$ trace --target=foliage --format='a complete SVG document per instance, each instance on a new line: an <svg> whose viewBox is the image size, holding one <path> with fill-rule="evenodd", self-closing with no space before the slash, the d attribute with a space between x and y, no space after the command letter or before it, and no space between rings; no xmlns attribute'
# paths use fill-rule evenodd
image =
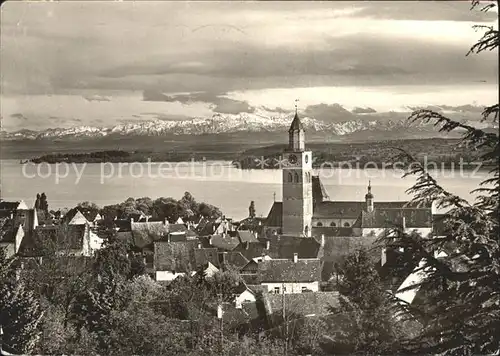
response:
<svg viewBox="0 0 500 356"><path fill-rule="evenodd" d="M395 230L395 239L385 242L395 247L412 248L416 257L426 263L422 268L427 275L423 282L411 287L427 293L427 297L419 311L424 311L427 323L423 334L406 344L407 352L426 353L438 353L444 355L494 354L500 351L500 285L499 206L499 139L498 135L450 119L442 114L428 110L420 110L413 113L409 121L432 122L441 132L462 131L462 144L472 151L481 151L481 162L496 164L488 176L474 192L478 195L472 203L444 189L427 170L410 153L402 152L394 159L407 160L409 169L405 175L416 175L416 183L407 191L414 195L413 203L420 204L434 202L438 208L447 210L442 219L446 229L440 236L417 237ZM498 30L487 28L485 34L471 49L469 54L498 49ZM495 104L485 108L482 114L482 121L491 120L498 126L499 106ZM417 315L411 306L405 306L402 311L410 315ZM483 6L483 12L497 6L495 1ZM480 1L473 1L473 7L481 6Z"/></svg>
<svg viewBox="0 0 500 356"><path fill-rule="evenodd" d="M4 249L0 247L0 325L3 330L3 348L7 351L14 353L26 354L31 352L34 348L39 337L40 333L38 326L42 317L42 311L38 301L33 292L26 288L25 284L12 276L12 269L14 261L6 256Z"/></svg>
<svg viewBox="0 0 500 356"><path fill-rule="evenodd" d="M398 343L404 336L400 323L394 316L391 300L384 289L374 263L366 250L360 249L346 258L340 269L341 278L338 284L338 289L341 294L339 298L339 306L331 307L332 315L329 321L330 327L331 341L322 346L329 354L341 354L345 353L354 354L360 353L369 354L393 354L397 351Z"/></svg>

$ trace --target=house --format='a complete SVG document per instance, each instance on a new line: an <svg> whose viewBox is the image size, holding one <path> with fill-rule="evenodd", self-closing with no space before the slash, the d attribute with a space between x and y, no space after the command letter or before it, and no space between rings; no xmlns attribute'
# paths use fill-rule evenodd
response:
<svg viewBox="0 0 500 356"><path fill-rule="evenodd" d="M103 240L90 230L90 225L88 224L68 225L39 226L30 234L25 236L18 251L19 255L23 257L35 257L42 256L46 253L50 252L53 247L55 252L60 255L71 256L92 256L96 251L102 247Z"/></svg>
<svg viewBox="0 0 500 356"><path fill-rule="evenodd" d="M29 209L24 201L12 202L0 201L0 247L4 249L8 257L12 256L18 253L21 244L25 236L31 234L34 229L38 226L38 215L35 209Z"/></svg>
<svg viewBox="0 0 500 356"><path fill-rule="evenodd" d="M316 258L308 259L299 259L296 253L292 259L278 259L264 260L258 263L257 280L260 285L267 287L268 292L273 293L290 293L315 292L319 291L319 283L321 280L321 272L322 264L320 260Z"/></svg>

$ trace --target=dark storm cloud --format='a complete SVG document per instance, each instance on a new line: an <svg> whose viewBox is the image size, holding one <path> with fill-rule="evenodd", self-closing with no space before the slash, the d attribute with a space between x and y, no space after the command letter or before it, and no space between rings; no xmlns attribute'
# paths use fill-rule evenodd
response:
<svg viewBox="0 0 500 356"><path fill-rule="evenodd" d="M237 114L241 112L246 112L251 113L255 111L254 107L250 106L248 102L227 98L221 95L225 94L215 94L207 92L185 94L169 95L150 90L143 91L143 99L146 101L154 101L177 102L185 104L196 102L204 102L213 104L212 111L225 114Z"/></svg>
<svg viewBox="0 0 500 356"><path fill-rule="evenodd" d="M354 115L339 104L319 104L307 106L305 110L303 111L303 115L327 122L335 122L348 120L354 117Z"/></svg>
<svg viewBox="0 0 500 356"><path fill-rule="evenodd" d="M323 48L298 51L286 47L269 50L250 45L219 50L204 58L204 64L183 69L182 73L171 71L172 67L150 61L126 67L112 69L117 78L100 78L89 82L89 87L133 89L141 88L164 92L181 91L193 92L201 90L220 93L241 89L258 89L274 87L353 85L405 85L467 83L479 80L487 80L497 83L497 53L485 53L480 56L475 55L465 56L468 50L467 46L454 43L436 42L403 38L386 38L373 35L351 35L346 37L328 39ZM213 102L213 95L203 98L203 94L199 94L197 99L208 102ZM191 96L176 98L187 101L193 100ZM163 101L165 97L161 96L156 100Z"/></svg>
<svg viewBox="0 0 500 356"><path fill-rule="evenodd" d="M359 107L355 107L352 111L352 113L357 114L364 114L375 113L378 112L374 109L369 107L365 108Z"/></svg>
<svg viewBox="0 0 500 356"><path fill-rule="evenodd" d="M27 116L26 118L22 113L13 113L15 114L11 114L10 117L21 120L28 120Z"/></svg>
<svg viewBox="0 0 500 356"><path fill-rule="evenodd" d="M366 1L358 4L361 9L355 16L365 16L373 18L393 20L417 20L440 21L456 21L489 22L497 20L497 14L491 11L487 12L479 11L488 1L481 2L484 4L471 12L471 1Z"/></svg>

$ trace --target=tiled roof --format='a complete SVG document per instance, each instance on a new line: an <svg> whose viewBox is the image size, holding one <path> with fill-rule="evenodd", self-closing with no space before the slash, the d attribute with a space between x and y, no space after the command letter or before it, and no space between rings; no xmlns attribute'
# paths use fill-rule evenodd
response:
<svg viewBox="0 0 500 356"><path fill-rule="evenodd" d="M172 233L173 232L183 232L187 231L187 229L186 225L182 224L178 223L180 224L175 223L177 224L169 224L168 227L168 231Z"/></svg>
<svg viewBox="0 0 500 356"><path fill-rule="evenodd" d="M314 315L318 316L330 314L330 307L336 307L339 303L339 292L317 292L313 293L309 292L306 293L283 294L285 295L266 293L264 295L264 304L266 307L266 315L272 315L282 311L284 301L287 314L299 314L305 316Z"/></svg>
<svg viewBox="0 0 500 356"><path fill-rule="evenodd" d="M243 243L238 245L233 251L237 251L242 253L243 256L249 260L250 260L257 257L261 257L263 253L267 254L269 252L266 248L266 244L261 242L250 242L248 243Z"/></svg>
<svg viewBox="0 0 500 356"><path fill-rule="evenodd" d="M163 271L188 272L196 270L195 250L197 249L198 241L192 240L191 241L179 242L162 242L158 241L154 242L154 270Z"/></svg>
<svg viewBox="0 0 500 356"><path fill-rule="evenodd" d="M355 236L354 231L352 227L321 227L313 226L312 229L312 236L315 237L320 237L321 235L328 236Z"/></svg>
<svg viewBox="0 0 500 356"><path fill-rule="evenodd" d="M19 254L23 256L39 256L44 254L44 248L48 247L50 243L59 251L72 250L81 250L83 247L86 230L86 225L53 225L51 226L38 226L33 233L26 234L21 243L19 250Z"/></svg>
<svg viewBox="0 0 500 356"><path fill-rule="evenodd" d="M206 265L209 262L213 264L213 265L217 267L219 266L218 253L217 248L195 248L194 250L194 254L196 267L202 266Z"/></svg>
<svg viewBox="0 0 500 356"><path fill-rule="evenodd" d="M318 202L315 207L314 214L314 218L349 218L353 219L357 218L360 214L364 206L364 202L342 201L325 201L321 202Z"/></svg>
<svg viewBox="0 0 500 356"><path fill-rule="evenodd" d="M290 259L274 259L272 260L265 260L258 263L258 279L261 283L264 282L304 282L321 281L321 261L318 259L300 259L296 262Z"/></svg>
<svg viewBox="0 0 500 356"><path fill-rule="evenodd" d="M5 210L14 212L16 210L20 203L19 201L14 202L4 201L0 201L0 210Z"/></svg>
<svg viewBox="0 0 500 356"><path fill-rule="evenodd" d="M238 238L229 236L227 234L226 236L220 235L211 235L209 239L209 241L210 245L219 249L222 250L230 251L235 249L240 243Z"/></svg>
<svg viewBox="0 0 500 356"><path fill-rule="evenodd" d="M131 224L130 220L122 219L118 219L114 220L114 222L115 225L118 229L118 231L131 231Z"/></svg>
<svg viewBox="0 0 500 356"><path fill-rule="evenodd" d="M341 264L344 260L346 256L353 252L362 247L369 249L372 247L377 238L376 236L370 237L356 237L334 236L325 236L325 244L323 248L323 260L326 262L336 263ZM380 250L376 253L380 254Z"/></svg>
<svg viewBox="0 0 500 356"><path fill-rule="evenodd" d="M249 260L242 255L241 252L229 251L231 252L225 252L221 253L223 256L223 260L226 265L233 266L239 269L243 267L248 264Z"/></svg>
<svg viewBox="0 0 500 356"><path fill-rule="evenodd" d="M385 209L377 208L372 212L363 211L361 217L361 227L366 228L377 228L401 226L403 222L403 216L405 219L406 228L413 228L432 227L432 213L430 209L426 208L403 208L395 209L383 208Z"/></svg>
<svg viewBox="0 0 500 356"><path fill-rule="evenodd" d="M330 199L326 190L321 181L320 177L318 176L312 176L312 186L313 202L316 203L324 201L328 201Z"/></svg>
<svg viewBox="0 0 500 356"><path fill-rule="evenodd" d="M282 202L274 202L269 213L265 222L265 225L268 226L278 227L282 227Z"/></svg>
<svg viewBox="0 0 500 356"><path fill-rule="evenodd" d="M289 259L293 258L294 253L298 253L298 258L321 258L322 254L322 248L320 243L313 238L308 238L276 235L278 236L273 236L269 239L270 243L268 254L271 258L285 258Z"/></svg>
<svg viewBox="0 0 500 356"><path fill-rule="evenodd" d="M236 232L239 238L240 242L256 242L258 241L256 236L255 235L255 234L250 231L246 230L240 230Z"/></svg>

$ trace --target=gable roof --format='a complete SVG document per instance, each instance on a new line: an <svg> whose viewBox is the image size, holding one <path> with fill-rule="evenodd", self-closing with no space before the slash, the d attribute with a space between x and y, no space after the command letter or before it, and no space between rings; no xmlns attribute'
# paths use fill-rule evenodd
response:
<svg viewBox="0 0 500 356"><path fill-rule="evenodd" d="M361 228L377 228L402 226L404 217L406 228L415 228L432 227L432 211L427 208L398 208L400 209L389 208L379 209L374 210L373 212L369 212L363 211L361 215Z"/></svg>
<svg viewBox="0 0 500 356"><path fill-rule="evenodd" d="M265 226L282 227L282 202L274 202L268 215L265 221Z"/></svg>
<svg viewBox="0 0 500 356"><path fill-rule="evenodd" d="M317 292L311 293L307 292L307 293L278 294L264 293L263 298L266 314L269 315L279 312L283 309L283 302L284 302L287 314L294 313L306 316L317 316L328 315L330 312L330 307L336 307L339 303L339 292Z"/></svg>
<svg viewBox="0 0 500 356"><path fill-rule="evenodd" d="M297 253L299 258L321 258L323 252L321 244L313 238L309 238L290 236L283 236L277 235L271 237L269 240L269 249L266 254L267 254L272 258L284 258L289 259L293 258L295 252Z"/></svg>
<svg viewBox="0 0 500 356"><path fill-rule="evenodd" d="M248 230L238 230L237 232L237 236L238 236L241 243L248 242L258 242L258 240L254 233Z"/></svg>
<svg viewBox="0 0 500 356"><path fill-rule="evenodd" d="M188 240L190 241L176 242L172 242L154 241L154 266L155 270L162 271L188 272L196 270L197 266L195 256L195 251L199 242L195 240Z"/></svg>
<svg viewBox="0 0 500 356"><path fill-rule="evenodd" d="M77 208L73 215L68 223L70 225L80 225L88 223L88 222L87 218L82 214L82 212L78 209Z"/></svg>
<svg viewBox="0 0 500 356"><path fill-rule="evenodd" d="M20 206L20 201L13 202L7 201L0 201L0 210L5 210L11 212L13 212L18 209L19 204Z"/></svg>
<svg viewBox="0 0 500 356"><path fill-rule="evenodd" d="M195 263L196 267L203 266L207 264L208 262L212 263L215 267L219 266L218 253L217 248L196 248L194 249L194 253Z"/></svg>
<svg viewBox="0 0 500 356"><path fill-rule="evenodd" d="M297 112L295 112L295 114L289 129L289 131L299 130L303 130L304 128L304 127L299 117Z"/></svg>
<svg viewBox="0 0 500 356"><path fill-rule="evenodd" d="M296 262L289 259L274 259L270 260L265 260L258 263L258 269L257 276L259 283L268 282L306 282L321 281L321 261L318 259L300 259Z"/></svg>
<svg viewBox="0 0 500 356"><path fill-rule="evenodd" d="M235 249L240 243L238 238L227 235L226 236L220 235L211 235L208 240L210 245L217 248L221 250L231 251Z"/></svg>
<svg viewBox="0 0 500 356"><path fill-rule="evenodd" d="M85 225L50 225L48 226L39 226L31 233L26 235L21 242L19 250L19 254L23 256L41 256L45 253L44 250L51 245L58 251L81 250L84 246L86 227Z"/></svg>
<svg viewBox="0 0 500 356"><path fill-rule="evenodd" d="M315 207L313 217L316 218L343 218L356 219L360 214L364 206L364 202L346 201L324 201L322 202L318 202Z"/></svg>
<svg viewBox="0 0 500 356"><path fill-rule="evenodd" d="M225 265L233 266L239 269L243 268L245 266L249 263L249 260L242 255L241 252L235 251L231 251L229 252L223 252L219 254L223 256L222 261Z"/></svg>

